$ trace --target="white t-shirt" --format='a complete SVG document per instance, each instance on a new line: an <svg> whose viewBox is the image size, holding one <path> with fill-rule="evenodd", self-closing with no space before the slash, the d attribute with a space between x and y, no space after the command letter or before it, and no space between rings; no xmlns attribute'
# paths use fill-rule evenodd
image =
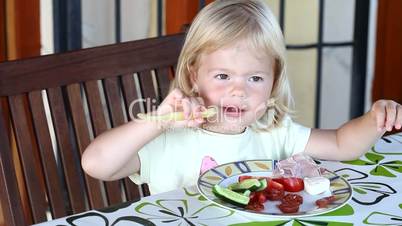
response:
<svg viewBox="0 0 402 226"><path fill-rule="evenodd" d="M196 185L203 157L208 156L212 157L218 164L222 164L236 161L258 159L284 159L294 154L304 151L306 145L309 137L311 129L295 123L287 116L283 121L281 126L268 132L257 132L248 127L242 134L231 135L216 133L201 129L182 128L167 131L147 144L138 152L141 165L139 174L130 175L130 179L137 184L147 183L152 194L164 192L187 186Z"/></svg>

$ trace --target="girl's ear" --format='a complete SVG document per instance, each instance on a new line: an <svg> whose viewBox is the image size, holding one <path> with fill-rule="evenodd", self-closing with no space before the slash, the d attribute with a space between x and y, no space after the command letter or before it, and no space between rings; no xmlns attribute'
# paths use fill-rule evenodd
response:
<svg viewBox="0 0 402 226"><path fill-rule="evenodd" d="M195 71L194 67L190 67L190 71L189 69L190 75L190 81L193 86L195 84L197 79L196 70Z"/></svg>
<svg viewBox="0 0 402 226"><path fill-rule="evenodd" d="M192 88L192 90L196 93L198 93L197 78L197 74L194 68L192 66L190 69L190 80Z"/></svg>

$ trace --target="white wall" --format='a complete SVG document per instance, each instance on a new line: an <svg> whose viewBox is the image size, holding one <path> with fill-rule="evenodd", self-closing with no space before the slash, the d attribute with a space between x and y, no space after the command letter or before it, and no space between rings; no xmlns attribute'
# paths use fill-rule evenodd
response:
<svg viewBox="0 0 402 226"><path fill-rule="evenodd" d="M367 73L365 103L365 110L367 111L371 108L372 102L371 94L372 92L372 86L374 77L375 61L376 40L377 28L377 18L378 0L371 0L370 3L370 8L369 31L368 44L367 69Z"/></svg>
<svg viewBox="0 0 402 226"><path fill-rule="evenodd" d="M82 17L83 48L115 43L115 1L105 0L82 0ZM155 26L151 26L151 22L156 23L152 12L156 6L156 0L121 0L121 41L127 41L141 39L149 37L154 31Z"/></svg>
<svg viewBox="0 0 402 226"><path fill-rule="evenodd" d="M54 53L53 30L53 16L52 18L53 13L52 9L53 5L52 4L53 0L40 0L40 19L41 47L41 55L45 55L49 54Z"/></svg>

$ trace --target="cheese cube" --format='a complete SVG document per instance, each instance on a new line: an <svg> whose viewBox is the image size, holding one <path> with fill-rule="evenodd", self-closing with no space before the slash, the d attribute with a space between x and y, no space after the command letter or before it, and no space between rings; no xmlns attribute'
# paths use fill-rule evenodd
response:
<svg viewBox="0 0 402 226"><path fill-rule="evenodd" d="M304 180L304 188L306 192L312 195L316 195L324 192L329 190L330 184L330 182L328 178L320 176L316 177L305 177Z"/></svg>

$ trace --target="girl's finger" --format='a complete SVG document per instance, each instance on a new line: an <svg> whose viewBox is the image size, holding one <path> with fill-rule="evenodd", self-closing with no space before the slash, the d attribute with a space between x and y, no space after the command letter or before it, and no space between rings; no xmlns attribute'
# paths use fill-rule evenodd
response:
<svg viewBox="0 0 402 226"><path fill-rule="evenodd" d="M189 119L192 112L192 105L189 98L183 98L181 101L181 107L182 107L185 120L188 120Z"/></svg>
<svg viewBox="0 0 402 226"><path fill-rule="evenodd" d="M201 117L201 113L203 109L203 103L201 103L201 101L197 98L191 97L193 98L190 98L192 110L192 119L200 118Z"/></svg>
<svg viewBox="0 0 402 226"><path fill-rule="evenodd" d="M383 131L385 124L386 115L385 112L385 107L382 105L379 106L374 108L373 110L375 114L378 131Z"/></svg>
<svg viewBox="0 0 402 226"><path fill-rule="evenodd" d="M397 129L401 129L402 125L402 105L398 104L396 107L397 114L396 118L395 127Z"/></svg>
<svg viewBox="0 0 402 226"><path fill-rule="evenodd" d="M164 114L170 112L172 112L177 110L177 106L181 105L181 100L184 96L182 92L180 90L176 89L175 89L169 93L158 107L158 113L160 113Z"/></svg>
<svg viewBox="0 0 402 226"><path fill-rule="evenodd" d="M201 118L201 119L199 118L197 119L189 120L187 124L188 127L200 127L200 126L204 121L205 120Z"/></svg>
<svg viewBox="0 0 402 226"><path fill-rule="evenodd" d="M388 102L386 106L386 125L385 123L386 129L387 131L391 131L393 126L394 126L396 118L396 103L394 102Z"/></svg>

